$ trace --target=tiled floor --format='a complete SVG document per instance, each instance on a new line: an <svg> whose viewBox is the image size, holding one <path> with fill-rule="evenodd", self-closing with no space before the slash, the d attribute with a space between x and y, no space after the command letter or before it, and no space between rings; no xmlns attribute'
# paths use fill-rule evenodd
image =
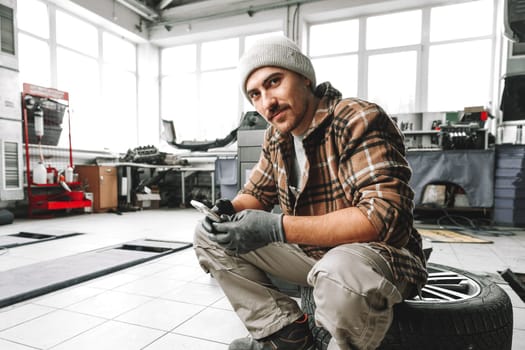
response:
<svg viewBox="0 0 525 350"><path fill-rule="evenodd" d="M191 248L164 257L26 301L0 309L0 350L46 349L61 350L70 349L155 350L174 349L225 350L232 339L245 336L247 332L232 310L220 289L209 276L201 272ZM87 214L51 219L18 219L11 225L0 226L0 236L24 231L37 232L65 231L86 233L82 235L0 251L0 271L143 238L191 242L193 229L201 214L191 209L162 209L121 214ZM479 236L494 242L486 244L432 243L433 251L430 261L477 272L487 272L493 274L510 267L514 272L525 272L525 231L521 230L514 235ZM508 285L501 281L502 286L512 298L514 314L513 350L525 349L525 305Z"/></svg>

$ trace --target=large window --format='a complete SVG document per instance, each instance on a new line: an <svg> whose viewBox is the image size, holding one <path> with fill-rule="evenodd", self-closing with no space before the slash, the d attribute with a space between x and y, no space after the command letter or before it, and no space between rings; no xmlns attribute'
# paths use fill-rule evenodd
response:
<svg viewBox="0 0 525 350"><path fill-rule="evenodd" d="M486 106L490 103L493 51L494 34L493 29L493 18L494 6L493 1L485 0L460 4L431 8L428 89L428 109L432 111L462 109L466 106Z"/></svg>
<svg viewBox="0 0 525 350"><path fill-rule="evenodd" d="M416 90L418 58L418 46L421 41L421 10L412 11L313 25L309 29L309 55L312 56L318 82L328 81L346 97L362 97L372 100L391 112L413 112L416 108ZM360 32L360 22L366 25L365 35Z"/></svg>
<svg viewBox="0 0 525 350"><path fill-rule="evenodd" d="M412 112L416 110L416 88L418 63L418 46L421 42L421 32L422 10L409 11L370 17L366 19L366 53L368 57L368 73L367 98L379 104L388 111L398 113Z"/></svg>
<svg viewBox="0 0 525 350"><path fill-rule="evenodd" d="M416 78L417 56L416 52L412 51L404 51L402 52L378 54L369 56L368 73L368 94L367 98L379 104L386 110L392 113L403 113L415 111L416 95Z"/></svg>
<svg viewBox="0 0 525 350"><path fill-rule="evenodd" d="M418 44L421 42L421 34L422 10L413 10L415 11L400 12L391 14L369 17L367 18L366 35L366 48L369 50L376 49L380 49Z"/></svg>
<svg viewBox="0 0 525 350"><path fill-rule="evenodd" d="M107 117L103 123L107 129L111 131L104 143L107 148L123 151L137 146L138 135L137 104L137 73L136 75L137 60L136 45L128 41L107 32L104 32L102 36L102 51L103 67L102 76L103 82L102 87L102 102L100 105Z"/></svg>
<svg viewBox="0 0 525 350"><path fill-rule="evenodd" d="M24 0L17 2L17 22L19 30L24 30L44 39L49 39L49 22L48 9L46 4L37 0Z"/></svg>
<svg viewBox="0 0 525 350"><path fill-rule="evenodd" d="M235 127L238 122L237 108L238 104L238 89L236 89L236 68L239 52L239 38L231 38L224 40L207 42L164 49L161 56L163 77L162 82L162 118L174 121L177 141L190 140L211 140L224 137Z"/></svg>
<svg viewBox="0 0 525 350"><path fill-rule="evenodd" d="M56 13L56 40L59 45L69 48L94 57L98 57L98 32L96 27L78 18L59 10Z"/></svg>
<svg viewBox="0 0 525 350"><path fill-rule="evenodd" d="M329 81L346 96L353 96L377 102L392 114L408 112L432 112L458 110L474 105L488 105L494 93L494 61L496 37L494 15L499 0L446 1L437 5L432 1L424 1L420 8L379 12L377 7L359 6L359 14L327 22L327 18L336 10L314 17L300 37L307 39L303 43L314 64L318 83ZM72 135L74 148L96 149L107 148L121 152L138 145L137 86L137 49L135 44L63 9L59 2L48 0L18 0L18 32L20 81L64 90L70 93L73 124ZM239 56L261 37L283 32L266 33L261 30L261 34L232 36L219 40L212 40L198 34L198 40L184 45L160 49L160 112L162 119L174 120L177 140L212 140L225 137L239 122L242 112L254 109L239 91L236 69ZM67 145L67 135L63 134L59 145Z"/></svg>
<svg viewBox="0 0 525 350"><path fill-rule="evenodd" d="M358 68L359 32L359 20L349 20L310 26L309 54L312 58L312 62L314 66L317 84L319 84L325 81L329 81L346 96L357 96ZM333 68L338 66L341 70L337 71Z"/></svg>
<svg viewBox="0 0 525 350"><path fill-rule="evenodd" d="M20 78L21 83L29 83L42 86L51 86L51 69L49 39L49 21L48 8L46 4L40 1L34 0L28 0L24 1L18 1L17 6L18 6L17 19L19 32L18 37L19 56Z"/></svg>
<svg viewBox="0 0 525 350"><path fill-rule="evenodd" d="M359 24L358 20L348 20L311 26L309 33L309 54L312 58L312 62L316 71L316 79L318 84L325 81L329 81L346 96L357 96L358 92L358 60L359 38Z"/></svg>
<svg viewBox="0 0 525 350"><path fill-rule="evenodd" d="M106 121L98 110L100 105L100 78L97 59L99 55L98 48L98 32L95 26L57 9L56 13L57 41L56 55L57 59L57 89L69 92L70 101L72 143L74 147L89 149L93 141L93 135L97 135L97 148L106 146L103 140L104 128L99 124L102 120ZM65 136L63 131L60 145L64 146Z"/></svg>
<svg viewBox="0 0 525 350"><path fill-rule="evenodd" d="M239 117L237 113L239 93L237 81L237 74L236 68L239 56L239 38L232 38L230 39L201 43L201 70L199 105L199 126L201 130L198 137L200 139L205 139L209 140L217 138L223 138L233 129L238 125Z"/></svg>
<svg viewBox="0 0 525 350"><path fill-rule="evenodd" d="M162 50L161 61L161 69L164 76L162 79L162 103L161 114L163 119L175 121L177 142L197 138L199 127L194 125L198 117L197 113L198 101L197 72L197 45L193 44L190 45L180 46Z"/></svg>
<svg viewBox="0 0 525 350"><path fill-rule="evenodd" d="M255 40L274 33L266 33L247 37L237 37L214 41L209 41L188 45L184 45L163 49L161 53L161 117L165 119L174 121L177 141L192 140L212 140L226 137L232 129L238 126L240 120L239 103L240 93L238 84L237 65L242 45L245 49L250 47ZM242 105L244 110L251 110L254 108L245 100Z"/></svg>
<svg viewBox="0 0 525 350"><path fill-rule="evenodd" d="M105 135L107 129L100 123L106 119L101 115L105 112L99 110L100 96L99 92L100 88L98 65L95 59L64 48L59 47L57 50L57 89L70 93L69 94L72 140L73 147L79 148L90 149L94 144L94 140L96 140L96 148L100 148L103 144ZM67 139L66 130L63 130L59 145L63 146L67 145Z"/></svg>
<svg viewBox="0 0 525 350"><path fill-rule="evenodd" d="M50 59L50 48L47 40L42 40L34 36L23 33L18 34L19 57L20 77L19 81L47 87L51 85L51 72L50 68L51 64Z"/></svg>
<svg viewBox="0 0 525 350"><path fill-rule="evenodd" d="M495 35L493 23L494 0L481 0L458 4L430 7L393 13L355 18L342 21L310 24L308 35L308 53L312 57L319 83L327 79L346 96L355 96L376 102L392 113L460 110L467 106L489 104L492 89L491 82Z"/></svg>
<svg viewBox="0 0 525 350"><path fill-rule="evenodd" d="M69 93L70 101L72 145L77 149L101 150L106 149L121 152L137 146L137 98L136 45L127 40L106 31L47 2L35 0L18 1L18 21L19 29L18 38L20 55L19 60L21 83L25 82L46 87L52 87ZM66 147L68 143L68 130L63 128L58 146ZM50 31L50 22L55 19L52 24L56 30Z"/></svg>

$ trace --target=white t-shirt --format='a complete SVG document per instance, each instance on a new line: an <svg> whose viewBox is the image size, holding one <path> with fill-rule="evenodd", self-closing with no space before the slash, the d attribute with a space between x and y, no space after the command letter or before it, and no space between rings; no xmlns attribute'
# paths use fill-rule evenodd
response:
<svg viewBox="0 0 525 350"><path fill-rule="evenodd" d="M297 136L293 135L294 142L295 154L293 168L293 174L291 178L292 185L295 192L301 187L302 183L301 183L305 169L306 160L306 156L302 141L303 141L304 137L303 135Z"/></svg>

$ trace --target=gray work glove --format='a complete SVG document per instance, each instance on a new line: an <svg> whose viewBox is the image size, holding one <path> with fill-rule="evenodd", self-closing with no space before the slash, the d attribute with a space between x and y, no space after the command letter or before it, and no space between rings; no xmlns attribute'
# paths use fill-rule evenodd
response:
<svg viewBox="0 0 525 350"><path fill-rule="evenodd" d="M231 217L230 221L218 223L211 223L214 229L213 232L209 232L208 236L212 241L216 242L227 250L237 254L244 254L267 245L273 242L286 242L282 221L283 215L271 213L261 210L244 210Z"/></svg>

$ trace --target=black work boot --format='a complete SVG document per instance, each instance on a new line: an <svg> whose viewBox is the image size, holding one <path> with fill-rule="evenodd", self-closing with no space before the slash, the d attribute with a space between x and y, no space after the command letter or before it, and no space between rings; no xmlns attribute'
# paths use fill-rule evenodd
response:
<svg viewBox="0 0 525 350"><path fill-rule="evenodd" d="M313 350L315 349L313 337L308 326L307 315L303 315L305 316L271 335L262 339L258 340L248 337L234 340L229 346L228 350Z"/></svg>

